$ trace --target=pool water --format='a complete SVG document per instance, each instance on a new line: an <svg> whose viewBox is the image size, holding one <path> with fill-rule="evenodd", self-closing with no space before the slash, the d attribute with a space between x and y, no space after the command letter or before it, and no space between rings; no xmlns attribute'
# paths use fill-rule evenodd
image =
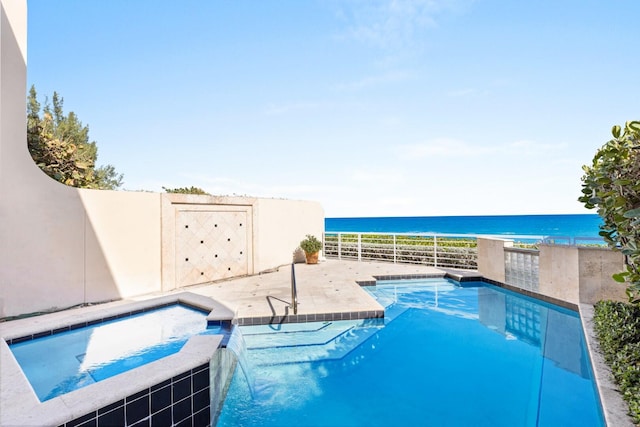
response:
<svg viewBox="0 0 640 427"><path fill-rule="evenodd" d="M192 335L206 333L213 333L217 330L207 330L207 313L181 304L175 304L169 306L91 326L85 327L11 345L10 349L24 372L40 401L45 401L178 352Z"/></svg>
<svg viewBox="0 0 640 427"><path fill-rule="evenodd" d="M240 327L247 347L246 356L252 385L239 369L235 371L217 426L409 426L604 426L603 420L578 315L574 312L481 283L462 286L444 279L430 279L421 281L381 282L369 291L385 308L385 321L370 320Z"/></svg>

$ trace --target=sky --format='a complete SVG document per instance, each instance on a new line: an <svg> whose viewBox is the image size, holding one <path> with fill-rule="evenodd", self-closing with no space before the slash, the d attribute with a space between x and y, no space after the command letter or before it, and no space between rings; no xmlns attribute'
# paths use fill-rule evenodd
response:
<svg viewBox="0 0 640 427"><path fill-rule="evenodd" d="M611 126L640 118L639 56L636 48L640 38L640 2L634 0L147 0L28 0L28 86L35 85L41 100L57 91L64 99L64 112L75 111L99 149L98 164L112 164L124 177L123 189L133 191L196 186L216 195L234 195L319 201L328 217L483 215L591 213L577 201L581 188L582 165L589 164L598 148L611 139Z"/></svg>

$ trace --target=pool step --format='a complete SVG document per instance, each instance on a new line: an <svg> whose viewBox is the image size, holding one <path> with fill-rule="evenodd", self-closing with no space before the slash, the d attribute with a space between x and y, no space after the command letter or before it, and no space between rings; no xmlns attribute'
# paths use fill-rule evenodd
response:
<svg viewBox="0 0 640 427"><path fill-rule="evenodd" d="M314 328L295 329L290 327L284 330L272 330L267 332L249 333L243 332L246 345L248 350L270 348L293 347L311 345L323 345L335 339L344 332L353 327L351 324L345 325L338 325L334 322L326 322L322 323L314 323Z"/></svg>
<svg viewBox="0 0 640 427"><path fill-rule="evenodd" d="M324 360L331 360L340 359L350 352L380 329L383 325L382 318L375 322L367 321L339 321L320 324L316 323L316 330L307 329L301 330L289 330L280 332L255 334L250 331L243 332L248 351L250 363L257 366L264 365L295 363Z"/></svg>

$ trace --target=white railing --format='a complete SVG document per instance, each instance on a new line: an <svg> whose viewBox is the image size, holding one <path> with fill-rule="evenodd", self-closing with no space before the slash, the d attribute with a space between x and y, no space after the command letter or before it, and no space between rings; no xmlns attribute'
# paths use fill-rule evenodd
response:
<svg viewBox="0 0 640 427"><path fill-rule="evenodd" d="M393 262L398 263L422 264L437 267L477 270L477 237L472 235L440 234L380 233L334 232L325 232L323 238L324 245L323 252L327 258Z"/></svg>
<svg viewBox="0 0 640 427"><path fill-rule="evenodd" d="M485 236L457 234L349 232L323 232L323 252L326 258L390 262L398 263L422 264L442 268L477 269L477 237L494 237L514 241L520 248L505 248L505 270L507 283L535 292L538 286L538 258L537 243L561 245L580 245L597 246L604 245L602 238L586 237L515 235Z"/></svg>

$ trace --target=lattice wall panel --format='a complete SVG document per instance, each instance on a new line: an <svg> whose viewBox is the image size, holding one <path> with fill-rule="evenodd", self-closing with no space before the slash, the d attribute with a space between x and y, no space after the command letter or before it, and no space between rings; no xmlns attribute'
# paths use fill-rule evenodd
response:
<svg viewBox="0 0 640 427"><path fill-rule="evenodd" d="M184 286L212 281L230 277L248 274L248 245L249 239L247 219L247 212L227 211L177 211L176 216L176 281L178 286Z"/></svg>

